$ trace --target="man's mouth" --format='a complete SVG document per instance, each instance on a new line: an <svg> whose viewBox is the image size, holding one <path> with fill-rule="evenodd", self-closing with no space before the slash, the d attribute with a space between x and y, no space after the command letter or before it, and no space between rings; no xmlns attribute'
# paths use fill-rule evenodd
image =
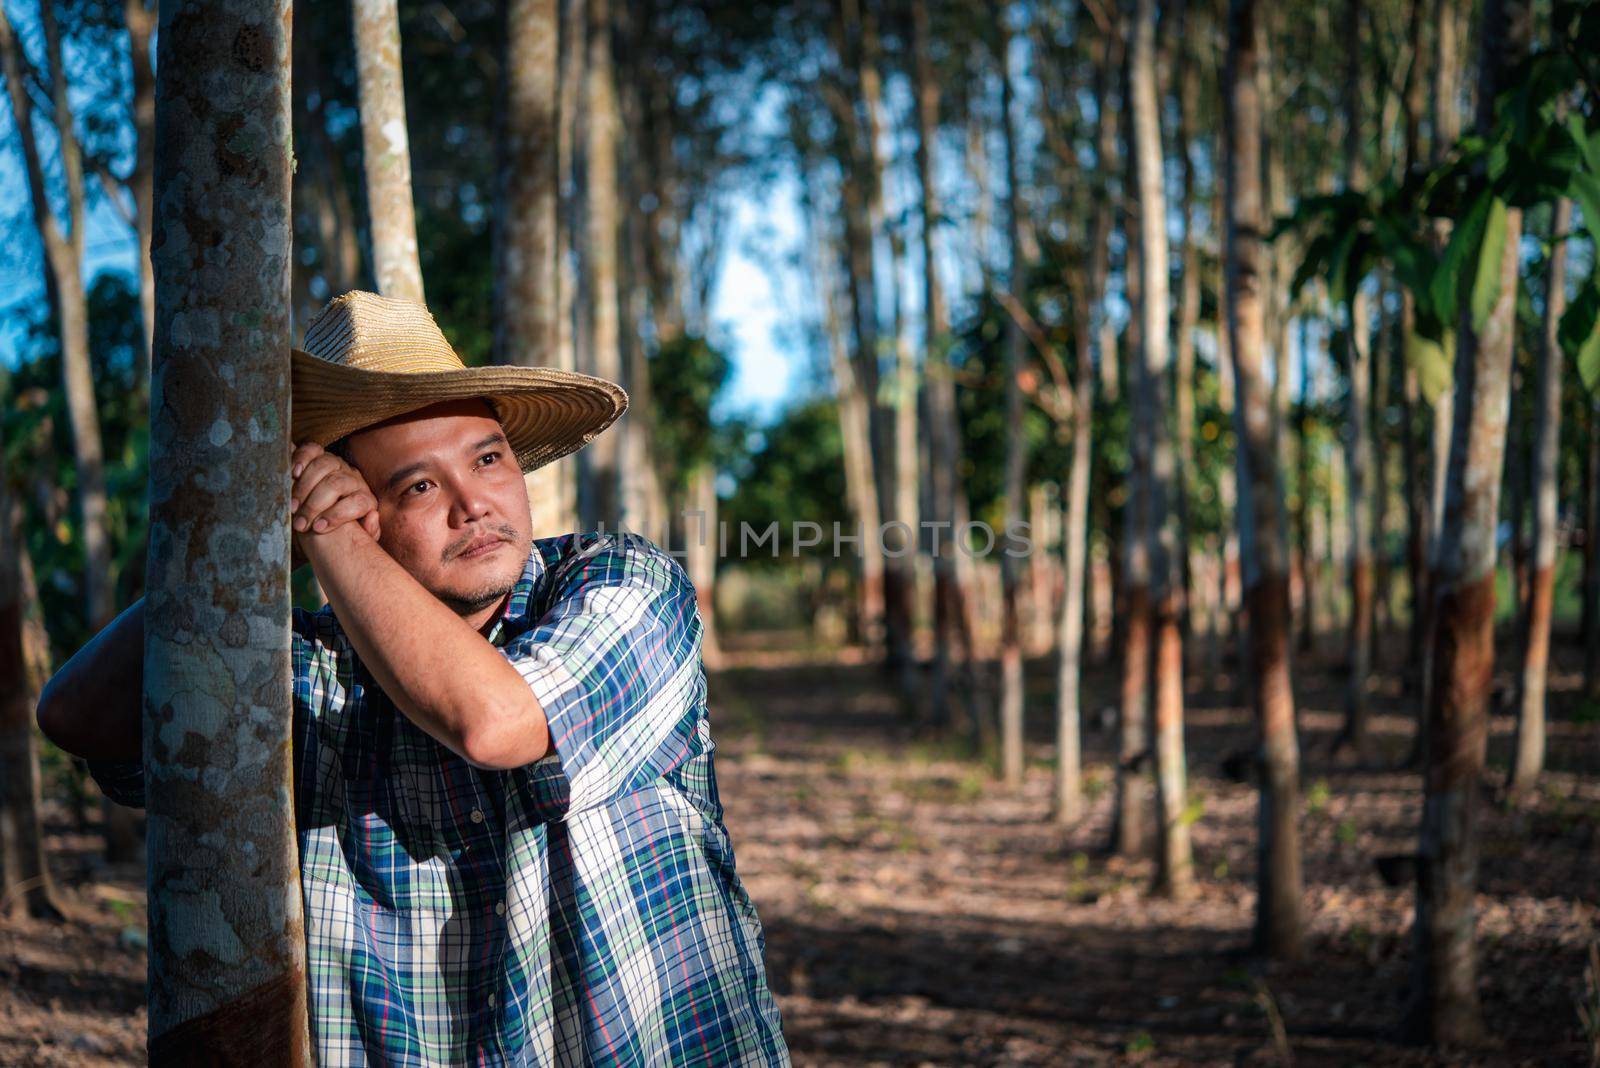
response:
<svg viewBox="0 0 1600 1068"><path fill-rule="evenodd" d="M473 559L486 556L505 544L501 538L493 537L476 541L470 544L456 556L461 559Z"/></svg>

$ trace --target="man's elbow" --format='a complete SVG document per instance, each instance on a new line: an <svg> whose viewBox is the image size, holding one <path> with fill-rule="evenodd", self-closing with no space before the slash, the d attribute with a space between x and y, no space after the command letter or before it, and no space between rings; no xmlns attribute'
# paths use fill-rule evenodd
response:
<svg viewBox="0 0 1600 1068"><path fill-rule="evenodd" d="M548 726L542 713L536 708L532 716L524 708L511 715L494 717L466 732L460 739L460 755L471 765L482 770L493 771L511 770L541 760L552 751Z"/></svg>

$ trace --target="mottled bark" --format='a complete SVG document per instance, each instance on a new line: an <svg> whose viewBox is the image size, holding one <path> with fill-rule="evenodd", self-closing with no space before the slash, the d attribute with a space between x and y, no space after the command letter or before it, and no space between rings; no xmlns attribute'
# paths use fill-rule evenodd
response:
<svg viewBox="0 0 1600 1068"><path fill-rule="evenodd" d="M1509 784L1516 791L1533 789L1544 766L1546 684L1553 605L1559 514L1559 457L1561 410L1562 355L1558 337L1559 322L1566 306L1566 267L1568 242L1564 238L1572 220L1572 202L1562 197L1554 206L1551 225L1551 253L1546 285L1543 331L1539 353L1535 431L1531 460L1531 479L1534 495L1530 589L1524 626L1516 746Z"/></svg>
<svg viewBox="0 0 1600 1068"><path fill-rule="evenodd" d="M1241 434L1238 455L1241 495L1237 521L1245 547L1244 585L1250 620L1253 693L1257 722L1259 774L1258 882L1255 936L1257 951L1286 960L1300 956L1303 946L1301 914L1302 874L1298 823L1299 752L1290 661L1289 571L1290 559L1284 486L1274 436L1274 409L1265 378L1264 296L1261 290L1264 216L1259 174L1263 109L1255 74L1256 64L1269 62L1254 0L1233 0L1230 11L1225 118L1227 131L1226 196L1229 333Z"/></svg>
<svg viewBox="0 0 1600 1068"><path fill-rule="evenodd" d="M718 540L718 503L715 466L707 461L696 467L689 477L688 498L690 517L685 524L685 570L695 588L702 626L701 653L703 663L710 670L720 666L722 658L715 619L715 586Z"/></svg>
<svg viewBox="0 0 1600 1068"><path fill-rule="evenodd" d="M1025 703L1019 603L1021 576L1019 562L1008 548L1001 554L1002 592L1000 725L1002 737L1001 767L1006 784L1020 786L1023 776L1024 707ZM1013 316L1008 322L1005 355L1006 442L1004 480L1006 532L1023 521L1027 454L1023 423L1024 409L1020 377L1024 370L1025 342L1021 326ZM1025 307L1027 300L1026 275L1028 270L1023 246L1018 137L1013 109L1013 84L1008 57L1010 37L1002 13L998 45L1002 92L1002 124L1006 154L1007 209L1009 245L1008 282L1013 300Z"/></svg>
<svg viewBox="0 0 1600 1068"><path fill-rule="evenodd" d="M418 249L411 178L411 167L403 82L397 0L352 0L352 9L362 137L362 152L366 181L374 272L380 294L423 302L424 289Z"/></svg>
<svg viewBox="0 0 1600 1068"><path fill-rule="evenodd" d="M1496 536L1514 346L1520 209L1508 208L1497 301L1481 330L1474 328L1470 308L1460 314L1455 369L1457 404L1449 463L1445 513L1432 580L1436 609L1431 692L1426 714L1425 797L1419 847L1415 974L1409 1024L1416 1035L1440 1046L1471 1045L1485 1037L1476 984L1475 903L1478 853L1477 826L1494 660L1493 622ZM1477 129L1486 136L1492 123L1494 98L1508 71L1526 53L1529 14L1524 4L1488 0L1484 8Z"/></svg>
<svg viewBox="0 0 1600 1068"><path fill-rule="evenodd" d="M160 6L153 254L158 315L153 357L149 558L144 671L144 748L149 826L149 1049L152 1063L308 1064L303 920L292 805L288 513L290 216L290 14L287 0L197 4L169 0Z"/></svg>
<svg viewBox="0 0 1600 1068"><path fill-rule="evenodd" d="M1180 551L1175 513L1170 507L1177 475L1172 439L1167 427L1167 379L1172 370L1168 335L1169 261L1156 65L1155 0L1138 0L1132 30L1129 69L1140 226L1140 293L1142 385L1146 397L1133 432L1150 439L1145 532L1149 546L1152 606L1154 610L1153 708L1159 830L1157 890L1179 899L1193 894L1194 878L1187 809L1183 719Z"/></svg>
<svg viewBox="0 0 1600 1068"><path fill-rule="evenodd" d="M580 369L616 382L623 379L618 266L618 196L617 145L619 123L612 40L611 0L586 0L586 65L583 127L585 159L585 245L583 249L584 289L589 305L588 366ZM581 454L580 520L587 528L601 524L616 530L623 517L621 458L625 447L622 438L632 431L625 416L612 431L597 438Z"/></svg>

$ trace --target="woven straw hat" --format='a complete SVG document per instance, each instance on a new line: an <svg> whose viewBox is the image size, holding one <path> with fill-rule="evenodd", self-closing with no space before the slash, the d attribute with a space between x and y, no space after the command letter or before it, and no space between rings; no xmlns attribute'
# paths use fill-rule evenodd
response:
<svg viewBox="0 0 1600 1068"><path fill-rule="evenodd" d="M311 441L324 446L348 434L399 415L445 401L482 397L491 404L524 473L578 450L613 423L627 409L628 397L619 385L597 377L545 367L493 366L466 368L422 303L354 290L331 300L307 325L303 349L292 349L292 438L297 444Z"/></svg>

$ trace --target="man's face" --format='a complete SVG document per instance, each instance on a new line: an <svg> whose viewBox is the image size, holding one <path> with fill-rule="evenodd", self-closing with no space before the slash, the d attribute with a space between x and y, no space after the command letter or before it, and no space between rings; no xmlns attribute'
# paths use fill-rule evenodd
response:
<svg viewBox="0 0 1600 1068"><path fill-rule="evenodd" d="M516 584L531 548L531 516L522 472L489 403L475 399L442 403L386 421L353 434L348 438L350 458L378 500L382 547L429 591L465 618L496 604Z"/></svg>

